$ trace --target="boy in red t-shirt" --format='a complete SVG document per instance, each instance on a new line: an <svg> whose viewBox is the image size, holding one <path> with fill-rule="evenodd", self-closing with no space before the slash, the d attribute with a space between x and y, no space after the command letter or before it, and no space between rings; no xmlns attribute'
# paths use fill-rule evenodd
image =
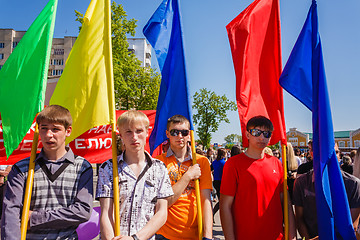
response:
<svg viewBox="0 0 360 240"><path fill-rule="evenodd" d="M225 239L267 240L283 239L283 224L282 195L283 171L280 161L276 158L264 153L264 148L268 145L273 129L273 125L270 120L262 116L257 116L250 119L247 124L247 129L246 136L249 140L249 147L245 152L231 158L226 162L224 167L221 187L220 214ZM296 235L293 210L289 202L289 239L296 239Z"/></svg>

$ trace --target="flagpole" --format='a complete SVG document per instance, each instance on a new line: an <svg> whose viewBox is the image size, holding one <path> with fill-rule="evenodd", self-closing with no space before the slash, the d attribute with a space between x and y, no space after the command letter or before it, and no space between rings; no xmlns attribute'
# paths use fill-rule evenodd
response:
<svg viewBox="0 0 360 240"><path fill-rule="evenodd" d="M199 179L195 179L195 190L196 196L197 210L197 214L198 228L199 240L201 240L203 235L203 231L202 212L201 201L200 192ZM196 164L197 164L196 155L195 145L194 132L193 130L190 131L191 141L191 146L193 165Z"/></svg>
<svg viewBox="0 0 360 240"><path fill-rule="evenodd" d="M25 240L26 238L27 229L29 217L29 212L31 197L33 185L34 175L35 161L37 149L39 134L38 125L36 122L35 126L35 130L32 145L31 154L29 164L28 174L26 184L26 185L23 208L22 212L21 225L21 240Z"/></svg>
<svg viewBox="0 0 360 240"><path fill-rule="evenodd" d="M285 236L285 240L288 240L289 226L288 211L289 213L288 204L287 183L287 162L286 149L286 145L284 144L282 144L282 154L283 172L283 199L284 219L284 223L285 227L284 232Z"/></svg>
<svg viewBox="0 0 360 240"><path fill-rule="evenodd" d="M113 175L113 192L114 214L114 230L115 236L120 236L120 217L119 194L119 182L117 158L116 130L116 123L115 106L114 91L113 74L112 51L112 42L111 19L111 5L110 0L105 0L105 15L104 24L105 28L104 31L105 49L105 55L108 54L108 56L104 58L106 63L105 65L107 78L108 90L109 111L110 115L110 122L112 129L112 153Z"/></svg>

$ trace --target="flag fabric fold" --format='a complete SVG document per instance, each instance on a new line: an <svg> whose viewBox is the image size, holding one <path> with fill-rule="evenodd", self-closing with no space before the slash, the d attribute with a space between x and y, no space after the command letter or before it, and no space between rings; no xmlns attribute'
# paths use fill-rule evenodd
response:
<svg viewBox="0 0 360 240"><path fill-rule="evenodd" d="M143 32L145 36L154 49L158 61L162 76L156 114L155 125L149 140L151 153L162 143L167 139L166 134L166 130L167 120L174 115L179 114L184 116L189 119L191 129L193 129L189 97L189 93L187 80L181 23L181 19L178 0L164 0L152 16L144 28Z"/></svg>
<svg viewBox="0 0 360 240"><path fill-rule="evenodd" d="M246 124L250 118L258 115L262 115L269 118L272 122L274 126L274 131L271 138L270 145L278 143L286 144L286 133L283 104L283 93L278 81L282 69L281 56L280 21L279 8L279 0L256 0L251 4L226 26L228 34L232 55L236 77L236 97L241 126L242 134L245 137L246 128ZM247 138L243 138L243 145L247 148L248 144Z"/></svg>
<svg viewBox="0 0 360 240"><path fill-rule="evenodd" d="M106 71L105 64L111 61L111 53L109 53L109 43L104 23L105 15L105 0L92 0L85 14L82 28L66 62L65 68L59 80L52 96L50 100L50 104L56 104L67 108L71 113L73 119L72 132L71 136L67 138L66 142L68 143L85 132L92 127L109 124L115 117L111 108L108 104L113 101L114 85L112 78Z"/></svg>
<svg viewBox="0 0 360 240"><path fill-rule="evenodd" d="M0 72L0 110L2 121L4 141L7 157L9 157L18 146L29 129L37 113L43 110L48 73L48 71L57 7L57 0L50 0L29 28L5 63Z"/></svg>
<svg viewBox="0 0 360 240"><path fill-rule="evenodd" d="M313 161L314 167L316 199L318 223L318 230L320 239L356 239L352 224L348 201L339 165L334 148L335 144L330 104L325 74L320 36L318 30L317 3L313 0L307 18L300 34L297 40L279 81L282 87L301 102L312 111L313 131L313 147L314 157Z"/></svg>

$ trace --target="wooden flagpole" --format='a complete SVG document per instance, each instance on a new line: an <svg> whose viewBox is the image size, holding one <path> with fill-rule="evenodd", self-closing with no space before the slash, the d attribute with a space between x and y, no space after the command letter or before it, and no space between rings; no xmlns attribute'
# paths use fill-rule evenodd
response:
<svg viewBox="0 0 360 240"><path fill-rule="evenodd" d="M284 222L285 228L284 230L285 240L288 240L289 232L289 226L288 211L289 213L288 204L287 183L287 162L286 149L286 145L282 144L282 154L283 172L283 195L283 203L284 213L283 211L284 217Z"/></svg>
<svg viewBox="0 0 360 240"><path fill-rule="evenodd" d="M200 192L199 179L195 179L195 190L196 196L197 210L197 214L198 228L199 240L201 240L203 235L202 209L201 198ZM197 164L196 155L195 145L194 132L193 130L190 130L191 142L191 146L193 165L196 164Z"/></svg>
<svg viewBox="0 0 360 240"><path fill-rule="evenodd" d="M31 154L29 164L28 174L26 184L22 214L21 221L21 240L25 240L26 238L27 229L29 216L29 211L32 192L34 176L35 161L37 149L39 134L38 125L36 122L35 129L32 145Z"/></svg>
<svg viewBox="0 0 360 240"><path fill-rule="evenodd" d="M112 46L111 15L111 4L110 0L105 0L104 19L104 36L105 46L107 47L106 51L108 55L105 59L106 63L105 64L107 78L108 90L109 111L110 115L110 122L112 129L112 153L113 175L113 192L114 214L114 230L115 236L120 236L120 216L119 189L117 155L116 129L116 123L115 104L114 93L113 74L112 51Z"/></svg>

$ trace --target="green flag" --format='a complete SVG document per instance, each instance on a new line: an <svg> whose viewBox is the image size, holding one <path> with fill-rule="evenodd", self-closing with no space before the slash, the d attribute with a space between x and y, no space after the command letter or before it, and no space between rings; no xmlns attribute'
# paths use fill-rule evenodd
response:
<svg viewBox="0 0 360 240"><path fill-rule="evenodd" d="M37 113L43 109L48 72L49 61L52 44L53 35L57 5L57 0L49 0L49 2L35 20L12 53L9 57L0 71L0 112L2 120L4 142L5 150L8 158L18 146L29 129Z"/></svg>

